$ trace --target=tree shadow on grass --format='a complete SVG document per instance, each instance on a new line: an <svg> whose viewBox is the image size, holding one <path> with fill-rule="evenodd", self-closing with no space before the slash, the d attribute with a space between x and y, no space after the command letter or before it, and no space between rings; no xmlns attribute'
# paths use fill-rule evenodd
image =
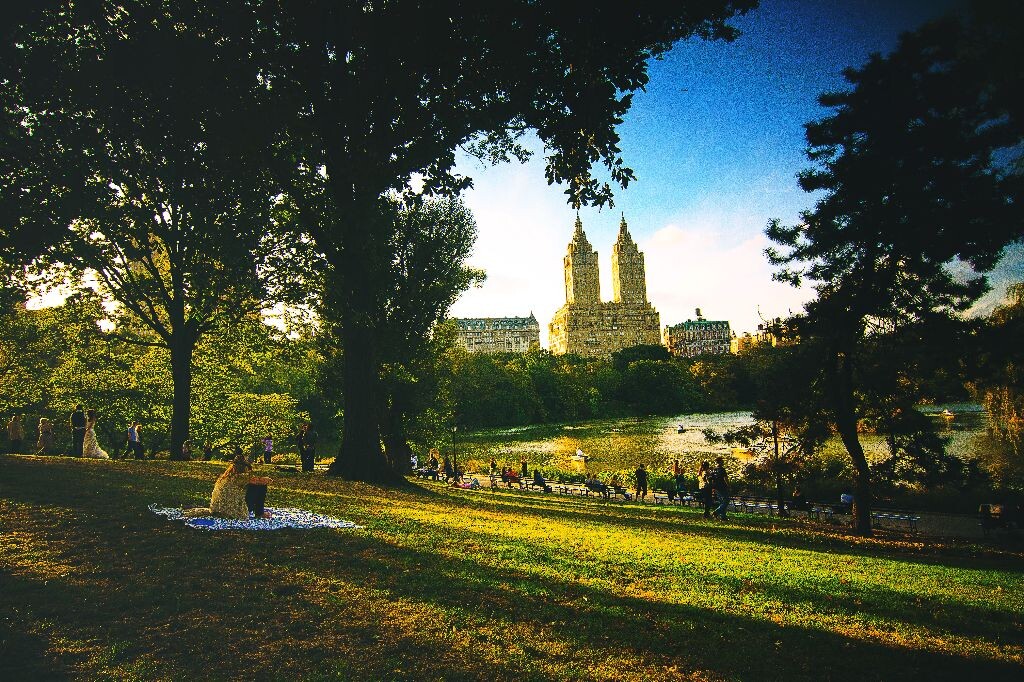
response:
<svg viewBox="0 0 1024 682"><path fill-rule="evenodd" d="M47 637L25 631L23 620L16 620L13 616L0 616L0 670L6 680L43 680L57 682L71 679L68 668L65 664L49 654L51 648ZM8 580L8 576L0 572L0 584L13 586Z"/></svg>
<svg viewBox="0 0 1024 682"><path fill-rule="evenodd" d="M838 578L830 580L819 589L799 583L785 581L785 574L775 580L761 576L747 578L735 575L713 574L703 571L693 577L709 587L718 586L727 594L757 593L767 600L792 606L809 605L817 612L852 618L871 616L964 636L983 638L1024 647L1024 614L976 605L968 601L955 601L939 596L913 594L879 585L864 586L844 583ZM599 576L579 565L580 558L570 550L555 544L525 539L515 539L527 556L543 557L552 574L570 576L585 571L589 579ZM648 564L624 557L614 567L604 562L600 570L606 574L613 570L629 575L628 580L658 579L664 575L664 567L653 563ZM471 532L461 532L461 541L467 545L483 536L490 538L493 546L508 541L508 537L476 528Z"/></svg>
<svg viewBox="0 0 1024 682"><path fill-rule="evenodd" d="M313 531L269 534L197 534L189 538L191 559L181 553L181 532L163 535L143 550L104 535L88 543L100 554L125 547L129 565L149 560L147 571L113 591L99 591L68 581L53 581L44 588L27 577L3 575L8 597L19 594L34 612L58 620L71 632L87 632L114 642L133 637L141 650L158 654L165 672L208 670L214 678L253 673L251 662L230 653L251 649L254 635L260 647L283 636L289 649L270 648L281 675L325 668L344 660L341 677L379 678L397 661L404 661L409 675L458 679L557 679L563 670L587 671L605 661L635 661L637 674L696 673L740 679L893 679L910 675L927 675L929 679L1017 679L1022 668L1008 663L884 645L811 628L785 627L735 613L642 599L515 570L484 565L474 559L396 546L368 535ZM477 646L492 655L477 656L468 651L446 651L440 660L434 639L414 629L387 636L389 614L411 605L430 605L437 618L462 631L518 632L518 650L497 661L493 654L506 644L481 641ZM350 587L334 602L312 593L309 581L314 577ZM619 669L592 676L629 676L630 670ZM278 569L261 569L272 556L281 560ZM208 561L230 570L201 572ZM566 645L559 654L548 651L552 641ZM314 638L326 638L337 650L315 644ZM94 572L98 580L109 578L102 568ZM254 567L252 574L239 573L240 566ZM88 610L74 607L92 601Z"/></svg>
<svg viewBox="0 0 1024 682"><path fill-rule="evenodd" d="M328 670L343 678L415 677L461 679L549 679L575 677L681 676L691 672L738 679L886 679L925 674L931 679L1019 679L1023 668L1012 663L881 644L858 638L852 617L849 636L810 627L783 627L753 615L614 594L565 577L555 578L482 562L468 548L477 531L454 529L423 547L409 547L368 532L205 533L162 521L141 509L118 517L111 512L123 506L135 508L154 490L178 489L178 484L124 489L121 499L111 495L131 477L110 475L85 480L87 490L62 494L28 485L4 486L0 496L44 508L33 519L25 509L7 520L35 533L40 543L66 563L79 559L83 574L51 582L44 590L34 577L5 575L0 603L17 603L56 621L69 633L91 633L110 642L135 641L140 651L123 654L126 664L148 652L159 657L165 675L200 670L222 678L244 675L270 678ZM864 609L854 603L824 604L817 591L781 588L772 596L787 603L808 602L821 612L849 617ZM693 532L690 524L627 513L593 519L642 531ZM516 512L579 522L580 513L555 507L527 510L516 504ZM463 633L486 632L486 640L464 635L439 655L437 634L450 627ZM86 521L69 538L61 513L76 509ZM422 619L403 625L397 610L426 608ZM494 641L495 632L515 632L519 642ZM341 588L327 595L314 585L318 579ZM245 656L254 646L266 648L263 659ZM41 641L18 648L30 659ZM200 479L185 477L181 490L193 490ZM379 505L386 492L358 503ZM526 550L551 552L549 545L535 543ZM454 507L466 513L481 506L463 503ZM892 605L893 615L905 618L904 605ZM447 496L443 506L449 507L462 496ZM715 537L729 526L707 529ZM742 590L731 577L723 585ZM276 668L261 667L276 658Z"/></svg>
<svg viewBox="0 0 1024 682"><path fill-rule="evenodd" d="M522 514L562 521L590 520L650 531L684 532L704 537L776 546L785 548L869 558L890 559L911 563L969 569L991 569L1024 574L1024 560L1019 553L986 551L979 557L976 545L964 547L953 546L913 551L897 546L886 546L882 541L866 541L853 535L837 535L823 529L809 528L791 520L774 520L755 515L733 514L730 522L704 519L699 510L599 504L563 497L507 494L480 499L437 491L429 491L428 495L457 507L472 509L480 505L503 506Z"/></svg>

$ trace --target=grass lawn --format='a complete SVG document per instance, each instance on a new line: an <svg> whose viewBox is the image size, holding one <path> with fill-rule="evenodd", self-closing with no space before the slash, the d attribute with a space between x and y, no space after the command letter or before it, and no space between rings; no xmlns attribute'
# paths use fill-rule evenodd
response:
<svg viewBox="0 0 1024 682"><path fill-rule="evenodd" d="M801 522L737 515L726 523L705 520L697 510L619 504L515 492L461 491L425 483L392 490L297 474L275 473L267 505L300 507L358 522L362 530L200 531L150 514L147 504L204 506L221 465L2 456L0 460L0 679L183 680L453 679L936 680L1024 680L1024 554L1019 544L992 547L932 542L895 533L865 540Z"/></svg>

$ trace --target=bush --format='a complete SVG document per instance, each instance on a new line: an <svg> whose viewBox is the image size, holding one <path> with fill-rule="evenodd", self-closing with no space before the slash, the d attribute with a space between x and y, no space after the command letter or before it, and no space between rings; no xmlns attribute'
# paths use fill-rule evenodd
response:
<svg viewBox="0 0 1024 682"><path fill-rule="evenodd" d="M280 453L272 455L271 460L271 464L294 465L300 465L299 457L297 453Z"/></svg>

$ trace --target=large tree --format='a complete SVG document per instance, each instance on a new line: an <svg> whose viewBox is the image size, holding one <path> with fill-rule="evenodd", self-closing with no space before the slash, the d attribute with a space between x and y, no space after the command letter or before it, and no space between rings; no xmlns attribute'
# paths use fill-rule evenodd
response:
<svg viewBox="0 0 1024 682"><path fill-rule="evenodd" d="M515 140L526 130L535 130L545 145L547 180L565 184L572 204L609 202L612 188L592 175L592 165L603 163L612 183L625 184L634 177L621 158L615 127L630 107L631 93L647 84L647 61L667 51L674 41L689 37L730 38L735 34L724 22L735 13L755 5L751 0L708 0L681 4L657 3L639 9L619 1L593 1L584 9L574 4L518 0L486 5L455 0L427 3L399 0L381 3L279 0L260 4L263 78L285 112L294 114L283 128L282 157L293 161L292 186L306 189L324 180L326 192L295 192L295 200L320 220L307 219L316 241L332 265L346 360L343 382L346 401L343 445L332 472L367 481L391 477L382 451L377 407L380 393L377 308L387 277L376 267L387 244L387 225L376 218L376 201L389 190L403 191L412 174L421 175L425 193L451 193L467 187L471 181L454 173L456 149L467 148L492 161L503 161L525 153Z"/></svg>
<svg viewBox="0 0 1024 682"><path fill-rule="evenodd" d="M377 274L387 282L382 289L373 325L379 334L376 355L382 379L378 406L385 454L390 470L407 473L411 452L408 442L408 423L435 401L421 394L420 377L430 373L435 361L435 354L443 350L432 338L435 328L447 315L458 296L468 288L483 281L484 272L466 265L476 238L476 224L468 208L457 198L440 199L408 196L405 201L387 196L380 201L381 220L390 225ZM325 378L330 382L343 375L347 357L344 347L334 347L341 334L336 333L342 322L331 315L344 306L334 298L338 292L329 279L325 298L323 343L331 349L332 362L325 369ZM347 406L346 396L341 394L339 402Z"/></svg>
<svg viewBox="0 0 1024 682"><path fill-rule="evenodd" d="M282 217L270 166L258 78L242 34L256 20L241 5L197 2L133 2L118 4L46 2L14 12L4 32L0 84L4 127L0 150L0 246L9 256L59 277L90 278L103 295L117 302L115 335L127 342L168 348L175 393L170 437L172 455L189 436L193 352L200 337L218 325L229 324L267 305L268 299L287 291L282 275L302 251L303 241L286 239L290 232L274 222ZM225 23L238 35L226 34Z"/></svg>
<svg viewBox="0 0 1024 682"><path fill-rule="evenodd" d="M857 435L857 420L869 410L864 368L879 337L960 315L986 288L983 274L997 264L1005 245L1022 237L1019 156L1023 130L1019 100L1023 17L1018 3L982 3L968 16L950 16L903 36L891 56L874 55L863 67L844 72L851 89L821 96L820 103L834 111L826 118L807 125L808 156L816 165L800 175L800 187L821 197L813 209L802 214L800 223L789 227L772 220L766 232L782 249L767 252L773 263L785 266L777 277L797 285L806 280L815 285L818 295L799 322L799 335L826 348L823 370L831 417L856 469L854 518L859 532L871 533L870 469ZM896 396L909 387L891 384Z"/></svg>

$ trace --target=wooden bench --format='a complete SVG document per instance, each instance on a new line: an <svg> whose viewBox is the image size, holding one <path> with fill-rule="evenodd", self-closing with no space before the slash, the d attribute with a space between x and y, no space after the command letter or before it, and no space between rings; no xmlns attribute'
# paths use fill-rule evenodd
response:
<svg viewBox="0 0 1024 682"><path fill-rule="evenodd" d="M807 510L807 514L808 518L812 518L818 520L826 520L830 522L834 521L835 512L831 505L819 504L811 504Z"/></svg>
<svg viewBox="0 0 1024 682"><path fill-rule="evenodd" d="M917 523L922 518L908 513L890 512L872 512L871 516L873 521L882 522L894 522L898 524L905 524L911 531L917 531Z"/></svg>
<svg viewBox="0 0 1024 682"><path fill-rule="evenodd" d="M653 498L655 504L661 504L683 506L688 506L696 499L687 493L673 493L671 496L667 491L661 490L653 490Z"/></svg>
<svg viewBox="0 0 1024 682"><path fill-rule="evenodd" d="M585 486L578 484L561 483L554 486L554 489L560 494L572 496L589 497L592 491Z"/></svg>
<svg viewBox="0 0 1024 682"><path fill-rule="evenodd" d="M634 497L623 487L619 486L607 485L608 495L609 499L614 499L621 495L624 501L629 501Z"/></svg>

